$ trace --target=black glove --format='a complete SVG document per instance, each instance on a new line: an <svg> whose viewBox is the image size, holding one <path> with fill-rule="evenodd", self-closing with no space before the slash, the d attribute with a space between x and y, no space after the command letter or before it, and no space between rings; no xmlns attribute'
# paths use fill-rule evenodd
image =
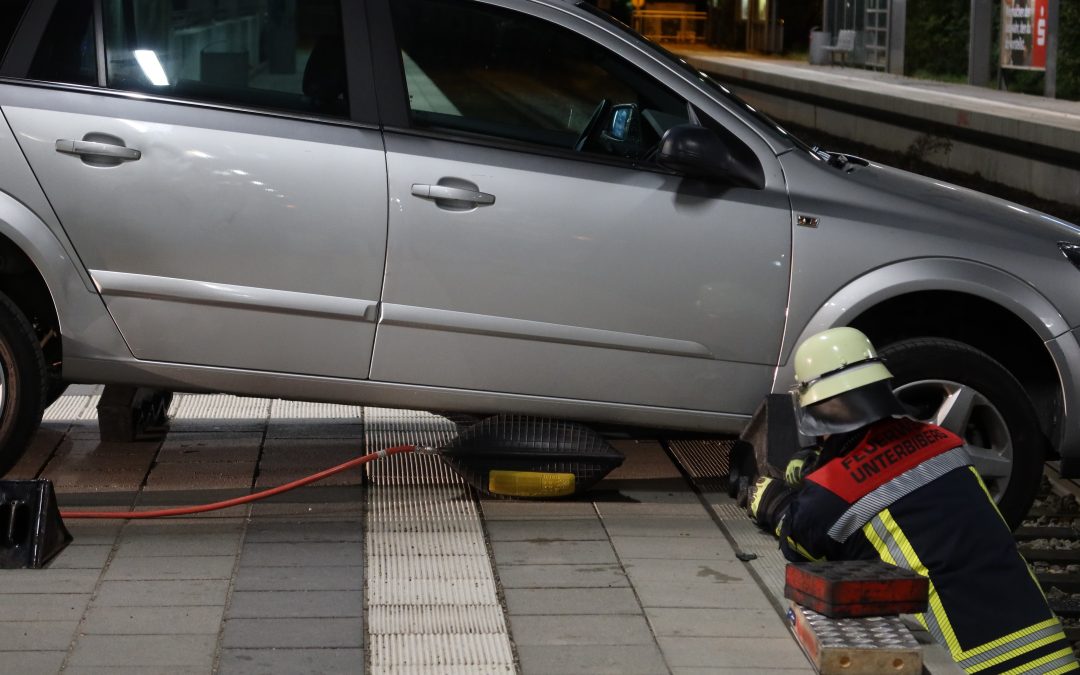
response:
<svg viewBox="0 0 1080 675"><path fill-rule="evenodd" d="M779 480L761 476L749 489L748 496L747 512L751 519L760 527L768 531L773 532L791 500L795 496L796 492Z"/></svg>

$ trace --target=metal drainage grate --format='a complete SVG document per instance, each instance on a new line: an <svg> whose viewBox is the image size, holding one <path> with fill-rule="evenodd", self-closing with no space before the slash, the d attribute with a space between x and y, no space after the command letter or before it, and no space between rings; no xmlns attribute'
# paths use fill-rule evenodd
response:
<svg viewBox="0 0 1080 675"><path fill-rule="evenodd" d="M374 673L430 673L515 672L507 623L499 600L476 500L460 479L437 458L429 455L409 454L394 456L369 465L370 482L365 542L370 669ZM422 412L365 408L365 448L369 451L405 443L442 447L456 435L456 425L442 417Z"/></svg>

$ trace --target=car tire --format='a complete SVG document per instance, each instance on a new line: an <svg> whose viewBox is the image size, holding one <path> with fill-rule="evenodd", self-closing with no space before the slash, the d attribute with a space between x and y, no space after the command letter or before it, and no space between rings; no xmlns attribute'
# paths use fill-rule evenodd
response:
<svg viewBox="0 0 1080 675"><path fill-rule="evenodd" d="M64 394L69 385L51 374L49 374L47 380L47 389L43 404L43 408L48 408Z"/></svg>
<svg viewBox="0 0 1080 675"><path fill-rule="evenodd" d="M47 380L45 361L32 327L28 320L7 296L0 294L0 476L6 474L16 463L25 451L31 436L39 426L43 411Z"/></svg>
<svg viewBox="0 0 1080 675"><path fill-rule="evenodd" d="M1035 498L1040 484L1048 443L1041 429L1032 403L1017 379L1002 365L985 353L961 342L938 338L916 338L903 340L885 346L879 353L894 376L892 385L898 396L919 418L938 423L964 438L988 489L1009 526L1014 529L1021 523Z"/></svg>

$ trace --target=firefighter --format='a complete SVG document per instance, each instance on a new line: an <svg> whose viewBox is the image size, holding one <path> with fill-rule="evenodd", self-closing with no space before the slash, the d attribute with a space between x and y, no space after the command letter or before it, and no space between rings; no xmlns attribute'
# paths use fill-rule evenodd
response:
<svg viewBox="0 0 1080 675"><path fill-rule="evenodd" d="M793 561L879 559L929 577L929 610L917 618L967 673L1063 673L1080 669L1058 619L1054 616L1039 585L1015 546L1011 533L973 466L960 438L941 427L910 419L888 383L892 376L866 336L853 328L836 328L810 337L795 353L797 416L801 432L820 440L814 449L795 454L782 479L759 478L750 489L748 511L757 523L778 536L784 556Z"/></svg>

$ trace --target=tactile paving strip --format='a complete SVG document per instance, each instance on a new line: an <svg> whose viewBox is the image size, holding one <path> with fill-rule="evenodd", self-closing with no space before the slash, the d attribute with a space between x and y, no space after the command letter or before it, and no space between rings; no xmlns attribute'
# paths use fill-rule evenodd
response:
<svg viewBox="0 0 1080 675"><path fill-rule="evenodd" d="M62 395L55 402L46 409L43 415L43 422L71 422L97 419L97 406L100 395Z"/></svg>
<svg viewBox="0 0 1080 675"><path fill-rule="evenodd" d="M437 673L514 672L514 660L505 616L499 600L476 500L462 481L435 456L416 454L396 455L369 465L368 515L366 521L366 595L371 673ZM405 443L439 447L453 439L457 427L447 419L429 413L366 408L364 412L366 450L370 451Z"/></svg>
<svg viewBox="0 0 1080 675"><path fill-rule="evenodd" d="M271 399L240 397L224 395L182 394L174 397L169 412L169 417L177 419L268 419Z"/></svg>
<svg viewBox="0 0 1080 675"><path fill-rule="evenodd" d="M345 419L356 418L358 422L362 417L363 406L317 403L302 401L274 400L271 405L269 419Z"/></svg>

